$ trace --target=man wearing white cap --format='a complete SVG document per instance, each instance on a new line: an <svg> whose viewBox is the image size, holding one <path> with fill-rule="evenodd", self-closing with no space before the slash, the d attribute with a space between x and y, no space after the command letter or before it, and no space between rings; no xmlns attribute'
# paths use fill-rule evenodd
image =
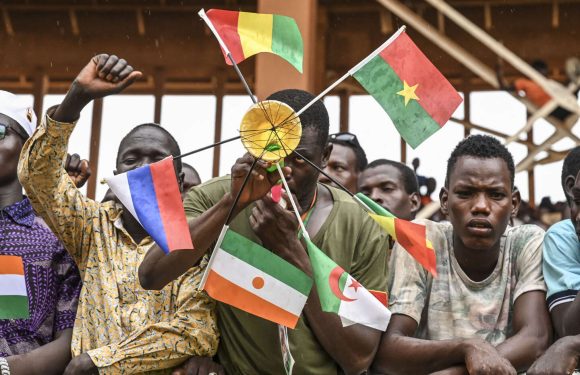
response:
<svg viewBox="0 0 580 375"><path fill-rule="evenodd" d="M23 195L22 188L17 176L17 168L20 152L25 142L35 130L37 119L31 107L11 93L0 91L0 374L62 374L71 358L70 348L71 338L81 286L81 281L77 267L62 245L42 220L37 217L27 197Z"/></svg>

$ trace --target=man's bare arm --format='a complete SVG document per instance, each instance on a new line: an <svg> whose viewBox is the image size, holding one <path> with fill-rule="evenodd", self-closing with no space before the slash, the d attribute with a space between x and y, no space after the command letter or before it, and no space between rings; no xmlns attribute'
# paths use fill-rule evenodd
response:
<svg viewBox="0 0 580 375"><path fill-rule="evenodd" d="M468 340L460 339L436 341L418 339L412 337L417 329L417 322L406 315L394 314L387 330L383 337L373 364L373 371L382 374L429 374L441 371L455 370L459 372L443 372L447 373L463 373L462 365L466 367L470 373L502 375L506 374L513 375L517 373L508 361L501 357L491 345L481 339L472 339Z"/></svg>
<svg viewBox="0 0 580 375"><path fill-rule="evenodd" d="M533 363L537 358L541 356L548 347L552 339L552 328L546 305L545 292L539 291L531 291L521 295L514 303L513 311L513 330L514 334L501 344L497 346L497 350L504 358L508 359L515 368L520 372L526 371Z"/></svg>
<svg viewBox="0 0 580 375"><path fill-rule="evenodd" d="M60 331L55 335L55 340L25 354L7 357L12 375L39 375L62 374L71 359L71 353L70 349L72 333L72 328Z"/></svg>

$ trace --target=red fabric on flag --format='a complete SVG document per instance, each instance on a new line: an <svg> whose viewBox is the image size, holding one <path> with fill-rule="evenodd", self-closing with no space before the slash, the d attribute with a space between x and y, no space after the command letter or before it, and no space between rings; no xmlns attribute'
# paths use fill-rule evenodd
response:
<svg viewBox="0 0 580 375"><path fill-rule="evenodd" d="M436 264L436 257L434 249L427 247L426 242L426 226L399 219L395 219L396 241L410 253L415 259L419 263L435 276L437 275Z"/></svg>
<svg viewBox="0 0 580 375"><path fill-rule="evenodd" d="M402 33L396 40L382 51L380 55L391 67L400 78L402 80L406 81L409 86L419 85L415 92L419 98L418 103L440 126L444 125L452 115L455 109L463 100L453 87L414 43L406 33Z"/></svg>
<svg viewBox="0 0 580 375"><path fill-rule="evenodd" d="M386 307L388 307L388 295L386 292L373 290L369 290L370 293Z"/></svg>
<svg viewBox="0 0 580 375"><path fill-rule="evenodd" d="M172 157L169 157L150 165L150 169L160 214L166 234L167 242L169 249L192 249L193 247L186 218L184 211Z"/></svg>
<svg viewBox="0 0 580 375"><path fill-rule="evenodd" d="M239 63L245 59L240 38L238 31L238 24L239 12L214 9L210 9L206 13L207 16L211 21L220 36L230 51L235 62ZM231 66L232 64L223 49L222 50L226 63Z"/></svg>

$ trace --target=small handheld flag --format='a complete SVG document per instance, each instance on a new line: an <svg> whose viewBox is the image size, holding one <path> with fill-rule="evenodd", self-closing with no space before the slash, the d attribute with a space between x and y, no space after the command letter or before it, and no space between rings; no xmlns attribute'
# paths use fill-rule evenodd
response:
<svg viewBox="0 0 580 375"><path fill-rule="evenodd" d="M24 273L24 268L22 258L18 256L0 255L0 319L25 319L29 318L29 302Z"/></svg>
<svg viewBox="0 0 580 375"><path fill-rule="evenodd" d="M208 10L206 14L203 9L198 13L212 30L220 42L226 63L233 65L226 54L230 53L235 63L239 63L249 57L258 53L267 52L278 55L287 61L302 73L303 57L303 40L299 29L294 19L290 17L279 15L232 11L213 9Z"/></svg>
<svg viewBox="0 0 580 375"><path fill-rule="evenodd" d="M188 249L193 249L192 243L176 176L172 155L160 161L106 179L107 184L124 206L138 221L165 253L175 250Z"/></svg>
<svg viewBox="0 0 580 375"><path fill-rule="evenodd" d="M447 122L462 101L460 95L414 43L407 34L403 32L393 41L356 71L352 75L380 105L387 113L403 138L411 147L415 148L437 131Z"/></svg>
<svg viewBox="0 0 580 375"><path fill-rule="evenodd" d="M294 266L268 250L224 226L206 270L200 288L205 289L210 296L215 299L267 320L292 328L296 325L309 295L312 284L312 280L303 272Z"/></svg>
<svg viewBox="0 0 580 375"><path fill-rule="evenodd" d="M313 270L314 278L323 311L336 313L341 317L344 326L354 323L362 324L385 332L390 320L391 313L378 299L356 280L333 261L309 240L305 238L306 243Z"/></svg>
<svg viewBox="0 0 580 375"><path fill-rule="evenodd" d="M358 192L354 198L361 201L374 212L369 215L419 263L434 276L437 276L436 261L436 255L431 242L427 239L426 232L426 226L397 218L391 213L363 194Z"/></svg>

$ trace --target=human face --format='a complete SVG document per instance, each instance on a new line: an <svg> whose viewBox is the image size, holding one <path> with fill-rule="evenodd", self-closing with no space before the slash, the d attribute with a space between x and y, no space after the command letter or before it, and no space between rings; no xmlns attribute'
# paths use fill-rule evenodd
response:
<svg viewBox="0 0 580 375"><path fill-rule="evenodd" d="M420 200L417 193L408 194L405 188L403 177L400 171L394 166L385 164L374 167L361 172L359 179L359 192L369 197L399 218L407 220L412 220L420 206Z"/></svg>
<svg viewBox="0 0 580 375"><path fill-rule="evenodd" d="M151 163L157 162L171 155L172 147L172 143L168 136L162 131L148 126L139 129L122 143L119 148L115 174L123 173ZM177 178L181 189L182 187L182 173Z"/></svg>
<svg viewBox="0 0 580 375"><path fill-rule="evenodd" d="M441 190L440 198L442 212L449 216L454 232L454 245L456 250L469 251L482 251L499 250L500 239L506 228L511 216L515 217L520 201L519 192L512 192L510 174L505 161L500 158L483 159L465 156L459 158L449 178L449 186Z"/></svg>
<svg viewBox="0 0 580 375"><path fill-rule="evenodd" d="M565 181L566 187L571 213L571 219L575 227L576 232L580 242L580 171L576 177L568 176Z"/></svg>
<svg viewBox="0 0 580 375"><path fill-rule="evenodd" d="M23 131L15 120L5 115L0 114L0 124L7 125L5 137L0 142L0 186L14 182L17 178L17 168L20 154L25 140L19 131Z"/></svg>
<svg viewBox="0 0 580 375"><path fill-rule="evenodd" d="M357 189L357 186L359 173L357 169L357 161L355 152L349 147L338 144L332 144L332 151L326 167L324 171L349 190L354 193ZM321 182L339 188L333 182L324 175L320 175L319 180Z"/></svg>
<svg viewBox="0 0 580 375"><path fill-rule="evenodd" d="M311 197L314 192L318 180L319 172L311 166L303 159L294 153L293 153L285 159L285 165L291 168L291 173L287 180L291 192L296 195L299 202L302 207L309 207ZM302 131L301 141L296 149L301 155L307 158L316 165L322 168L326 166L331 149L328 145L324 147L317 143L318 134L316 130L312 128L307 128Z"/></svg>

